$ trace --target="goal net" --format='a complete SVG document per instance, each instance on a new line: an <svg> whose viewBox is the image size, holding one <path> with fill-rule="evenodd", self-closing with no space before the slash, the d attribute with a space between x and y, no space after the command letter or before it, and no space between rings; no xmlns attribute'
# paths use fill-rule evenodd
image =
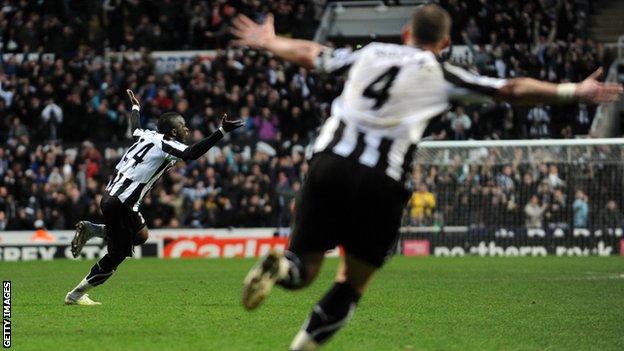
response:
<svg viewBox="0 0 624 351"><path fill-rule="evenodd" d="M576 139L572 140L448 141L430 141L419 144L411 183L413 191L404 219L403 238L429 238L446 245L447 249L458 246L457 253L480 253L479 244L492 245L495 253L506 252L506 247L513 246L512 254L519 250L519 246L537 243L545 252L559 254L600 254L598 244L611 246L611 255L619 251L619 239L622 235L624 199L624 139ZM571 253L562 249L571 247L577 250ZM565 246L557 252L557 245Z"/></svg>

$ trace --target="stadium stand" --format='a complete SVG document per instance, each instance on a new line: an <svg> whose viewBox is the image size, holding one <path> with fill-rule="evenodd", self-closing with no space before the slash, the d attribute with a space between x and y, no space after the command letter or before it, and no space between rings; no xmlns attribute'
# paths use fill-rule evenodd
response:
<svg viewBox="0 0 624 351"><path fill-rule="evenodd" d="M410 202L411 210L405 224L413 226L468 226L474 228L555 229L619 227L623 224L620 210L624 204L620 194L624 186L620 175L624 170L620 162L624 155L624 151L618 143L622 139L613 139L613 145L597 144L601 139L587 140L550 140L536 145L533 140L506 142L495 141L487 142L471 141L460 146L452 142L427 143L435 150L422 145L412 179L415 191Z"/></svg>
<svg viewBox="0 0 624 351"><path fill-rule="evenodd" d="M276 1L44 1L38 2L0 0L0 171L0 230L18 230L44 226L51 229L70 229L79 218L99 222L97 203L110 168L114 166L130 139L128 124L130 106L124 94L127 87L137 92L143 105L142 124L155 129L155 118L167 109L181 112L194 130L195 141L213 130L221 113L243 118L247 126L197 161L182 165L171 171L146 199L142 209L150 228L169 227L289 226L295 195L306 173L305 148L318 125L328 116L328 103L340 90L343 78L321 76L251 51L225 50L229 39L225 28L238 12L260 21L268 11L276 14L276 28L280 33L311 39L321 14L323 2L286 0ZM590 1L526 1L448 0L439 2L452 13L454 22L453 41L468 46L474 57L474 68L482 73L500 77L530 76L553 81L577 81L613 59L603 45L588 38L588 15L591 10ZM455 106L452 111L435 121L429 129L433 138L457 140L474 139L565 138L587 134L595 109L587 105L545 106L513 109L504 103L487 106ZM413 181L415 192L406 222L415 225L433 224L437 212L450 224L465 224L473 219L453 215L465 212L463 193L489 194L469 201L495 202L508 209L511 196L504 196L506 184L522 182L526 173L522 168L472 169L468 175L481 179L477 187L461 188L459 202L441 196L440 187L465 182L466 174L417 166ZM215 58L208 62L198 59L170 73L159 74L149 53L153 50L217 49ZM573 187L560 195L556 186L540 192L540 204L549 208L565 194L566 209L573 207ZM533 193L515 195L516 216L498 216L482 214L484 222L493 217L524 223L523 211ZM430 210L425 199L430 191L439 202ZM563 170L562 181L573 182L571 170ZM451 213L441 209L452 205L460 206ZM548 171L540 168L536 184ZM16 53L33 53L33 59L27 59ZM108 55L119 51L125 55Z"/></svg>

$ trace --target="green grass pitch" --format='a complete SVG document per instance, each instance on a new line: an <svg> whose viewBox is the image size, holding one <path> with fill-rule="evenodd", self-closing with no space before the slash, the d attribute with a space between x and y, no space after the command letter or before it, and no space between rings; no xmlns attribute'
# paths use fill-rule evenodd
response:
<svg viewBox="0 0 624 351"><path fill-rule="evenodd" d="M379 274L362 300L352 320L327 346L328 350L624 350L624 257L559 258L555 257L537 258L417 258L395 257ZM13 350L285 350L307 315L311 307L331 284L338 260L329 259L314 286L291 294L277 288L259 310L246 312L240 304L241 281L254 261L241 259L219 260L206 259L178 260L126 260L108 282L90 293L93 298L104 303L100 307L63 306L64 296L86 273L94 261L67 261L0 263L0 277L12 280Z"/></svg>

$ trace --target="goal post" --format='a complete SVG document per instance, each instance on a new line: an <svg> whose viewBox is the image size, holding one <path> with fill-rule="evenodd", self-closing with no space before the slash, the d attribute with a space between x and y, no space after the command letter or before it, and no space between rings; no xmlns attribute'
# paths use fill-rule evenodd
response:
<svg viewBox="0 0 624 351"><path fill-rule="evenodd" d="M624 138L603 139L451 141L425 141L418 144L413 173L410 181L413 192L404 216L401 249L405 250L405 240L414 245L414 239L424 245L427 240L431 254L532 255L550 254L567 255L619 254L624 224Z"/></svg>

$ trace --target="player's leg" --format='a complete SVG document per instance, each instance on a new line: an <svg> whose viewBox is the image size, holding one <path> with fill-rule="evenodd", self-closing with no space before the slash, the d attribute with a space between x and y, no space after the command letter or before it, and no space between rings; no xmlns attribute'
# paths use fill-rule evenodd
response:
<svg viewBox="0 0 624 351"><path fill-rule="evenodd" d="M289 290L295 290L308 286L316 277L321 267L326 251L335 248L337 244L338 232L342 230L344 221L340 214L345 212L349 205L348 200L344 193L347 183L344 178L343 164L341 159L327 155L318 155L311 161L309 173L297 203L289 246L284 256L288 264L288 276L281 278L277 283L282 287Z"/></svg>
<svg viewBox="0 0 624 351"><path fill-rule="evenodd" d="M89 299L86 293L93 288L102 284L108 280L113 274L126 257L132 255L132 244L136 236L140 236L147 235L147 230L145 226L133 211L127 208L115 197L104 196L102 200L101 207L103 213L106 226L108 240L108 253L99 260L73 290L68 293L65 300L65 304L76 304L87 305L100 304Z"/></svg>
<svg viewBox="0 0 624 351"><path fill-rule="evenodd" d="M101 303L93 301L89 298L87 292L93 288L102 284L109 279L116 270L119 265L125 259L125 255L107 253L93 266L90 271L79 283L75 288L66 295L65 302L67 304L90 305L98 305Z"/></svg>
<svg viewBox="0 0 624 351"><path fill-rule="evenodd" d="M325 252L335 247L336 215L344 207L343 200L340 195L340 186L327 181L334 174L326 172L334 169L328 159L318 155L311 163L310 171L297 202L296 211L288 250L283 253L272 252L253 267L244 280L243 297L243 305L248 309L254 309L259 306L275 284L290 290L300 289L310 284L316 276L322 264Z"/></svg>
<svg viewBox="0 0 624 351"><path fill-rule="evenodd" d="M111 250L109 246L109 252L94 265L89 273L76 287L70 294L73 292L75 297L77 295L82 294L95 287L102 284L115 273L118 267L124 260L128 254L127 252L116 249ZM146 242L149 236L147 226L144 226L138 230L132 238L132 245L141 245Z"/></svg>
<svg viewBox="0 0 624 351"><path fill-rule="evenodd" d="M349 199L350 205L347 210L336 212L344 216L344 224L337 233L340 243L345 251L345 255L341 260L334 285L316 305L300 331L291 344L291 350L313 350L329 340L339 329L345 325L353 314L360 298L369 284L375 272L381 267L392 252L398 238L401 217L408 194L401 185L375 173L358 167L349 175L353 185L342 191L344 197Z"/></svg>
<svg viewBox="0 0 624 351"><path fill-rule="evenodd" d="M136 232L132 239L132 244L136 246L144 244L148 239L149 238L149 234L147 226L144 226Z"/></svg>
<svg viewBox="0 0 624 351"><path fill-rule="evenodd" d="M352 255L347 253L340 258L340 262L336 272L335 281L337 283L349 282L353 287L354 285L361 294L365 291L372 279L373 273L377 271L378 268L364 261L358 259Z"/></svg>
<svg viewBox="0 0 624 351"><path fill-rule="evenodd" d="M378 268L347 253L341 260L334 285L314 307L309 317L290 345L290 350L314 350L324 343L346 324L355 311L358 302Z"/></svg>
<svg viewBox="0 0 624 351"><path fill-rule="evenodd" d="M283 262L285 263L287 268L285 272L276 283L283 288L290 290L297 290L308 286L314 281L322 265L325 253L324 251L300 254L297 254L293 251L288 250L284 253Z"/></svg>

